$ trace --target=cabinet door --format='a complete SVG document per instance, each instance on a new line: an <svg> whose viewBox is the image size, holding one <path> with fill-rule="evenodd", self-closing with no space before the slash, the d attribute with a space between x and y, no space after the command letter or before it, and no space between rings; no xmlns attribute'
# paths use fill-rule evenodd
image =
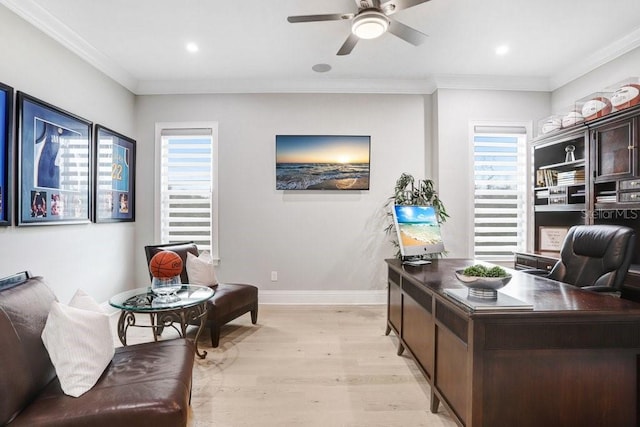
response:
<svg viewBox="0 0 640 427"><path fill-rule="evenodd" d="M629 177L633 177L637 175L637 144L636 121L635 117L621 121L606 124L594 128L591 133L591 138L593 145L593 155L594 177L596 182Z"/></svg>

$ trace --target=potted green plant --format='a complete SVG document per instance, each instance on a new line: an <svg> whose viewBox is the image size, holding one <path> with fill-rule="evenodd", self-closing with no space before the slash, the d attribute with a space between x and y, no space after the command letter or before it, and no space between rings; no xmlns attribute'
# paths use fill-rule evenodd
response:
<svg viewBox="0 0 640 427"><path fill-rule="evenodd" d="M394 226L392 214L389 208L395 205L407 205L432 206L436 211L439 224L444 223L449 216L444 205L440 199L434 185L434 181L430 179L424 179L417 181L411 174L403 173L396 182L393 196L390 196L385 206L389 220L389 224L384 231L393 236L392 242L397 249L396 257L401 258L398 242L394 232ZM441 256L442 253L434 255Z"/></svg>

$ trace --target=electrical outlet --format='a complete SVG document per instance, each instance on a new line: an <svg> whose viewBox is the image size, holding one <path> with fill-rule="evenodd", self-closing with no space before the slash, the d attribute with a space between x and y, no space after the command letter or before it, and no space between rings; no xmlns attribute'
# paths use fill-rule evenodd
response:
<svg viewBox="0 0 640 427"><path fill-rule="evenodd" d="M271 274L271 281L273 281L274 282L278 280L278 275L277 271L272 271Z"/></svg>

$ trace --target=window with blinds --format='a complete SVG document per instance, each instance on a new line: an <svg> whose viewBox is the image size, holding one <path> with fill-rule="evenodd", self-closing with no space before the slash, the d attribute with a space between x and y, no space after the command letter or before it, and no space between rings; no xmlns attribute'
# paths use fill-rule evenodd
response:
<svg viewBox="0 0 640 427"><path fill-rule="evenodd" d="M495 261L513 259L513 252L526 249L527 190L526 183L526 129L522 127L484 126L475 126L473 136L474 180L474 258Z"/></svg>
<svg viewBox="0 0 640 427"><path fill-rule="evenodd" d="M201 251L206 250L211 252L213 257L217 260L217 201L215 197L217 193L217 127L196 128L190 127L160 128L159 193L159 238L162 243L171 243L183 241L194 241Z"/></svg>

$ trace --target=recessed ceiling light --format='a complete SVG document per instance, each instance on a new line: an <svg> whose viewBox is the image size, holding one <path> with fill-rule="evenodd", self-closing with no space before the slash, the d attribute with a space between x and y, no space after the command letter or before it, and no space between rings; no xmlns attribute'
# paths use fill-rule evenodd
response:
<svg viewBox="0 0 640 427"><path fill-rule="evenodd" d="M332 68L329 64L321 63L320 63L312 66L312 70L319 73L322 73L330 71Z"/></svg>
<svg viewBox="0 0 640 427"><path fill-rule="evenodd" d="M199 49L198 45L192 42L191 43L187 43L186 48L188 52L194 53L198 51Z"/></svg>
<svg viewBox="0 0 640 427"><path fill-rule="evenodd" d="M508 53L509 51L509 46L507 45L501 45L497 47L496 47L495 51L496 55L502 56Z"/></svg>

